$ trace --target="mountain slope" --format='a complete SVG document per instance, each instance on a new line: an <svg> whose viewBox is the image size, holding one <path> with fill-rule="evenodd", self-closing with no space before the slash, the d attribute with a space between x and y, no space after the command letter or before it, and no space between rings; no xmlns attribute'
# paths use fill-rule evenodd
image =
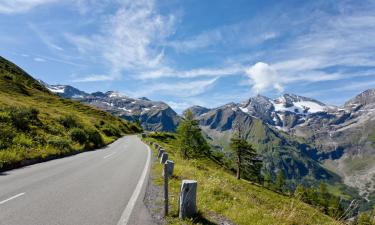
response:
<svg viewBox="0 0 375 225"><path fill-rule="evenodd" d="M190 160L183 160L178 150L179 149L175 135L158 133L159 134L152 134L145 140L160 144L168 152L169 158L175 162L174 174L169 181L170 205L170 212L167 218L167 224L187 224L186 221L182 221L178 219L178 197L182 179L190 179L198 181L197 202L197 206L200 213L199 218L193 220L197 223L206 224L227 224L225 223L212 223L208 221L217 222L217 218L224 218L225 221L229 220L236 224L242 225L255 224L339 224L342 222L337 221L321 212L316 208L302 202L295 198L286 196L269 190L261 186L242 180L237 180L234 175L212 161L206 158ZM157 162L153 165L152 177L154 178L153 182L158 185L163 185L162 170L162 165Z"/></svg>
<svg viewBox="0 0 375 225"><path fill-rule="evenodd" d="M176 112L169 106L166 103L157 101L152 101L146 98L132 98L113 91L109 91L105 93L99 92L95 92L91 94L86 93L68 85L49 85L45 83L41 83L44 85L50 90L62 97L75 100L87 104L92 105L100 109L104 110L124 119L132 121L138 121L138 119L145 130L156 131L175 131L180 119Z"/></svg>
<svg viewBox="0 0 375 225"><path fill-rule="evenodd" d="M71 100L63 99L55 95L19 67L0 56L0 170L15 167L32 162L42 161L47 159L66 155L102 146L112 141L125 134L140 132L140 128L136 125L122 120L107 113Z"/></svg>

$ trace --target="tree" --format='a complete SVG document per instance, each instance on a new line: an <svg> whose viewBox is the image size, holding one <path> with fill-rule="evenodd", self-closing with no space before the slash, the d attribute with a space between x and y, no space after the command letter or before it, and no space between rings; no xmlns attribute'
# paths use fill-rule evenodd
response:
<svg viewBox="0 0 375 225"><path fill-rule="evenodd" d="M283 190L285 183L285 178L281 170L279 170L277 174L276 179L275 185L277 190L282 191L283 191Z"/></svg>
<svg viewBox="0 0 375 225"><path fill-rule="evenodd" d="M319 205L324 209L322 210L326 213L328 213L328 200L329 194L327 190L327 185L322 181L320 182L319 191Z"/></svg>
<svg viewBox="0 0 375 225"><path fill-rule="evenodd" d="M210 156L210 149L205 139L202 134L198 122L194 118L192 111L189 110L185 112L183 120L180 123L177 129L178 139L180 147L180 152L184 159L200 157L205 156L203 155Z"/></svg>
<svg viewBox="0 0 375 225"><path fill-rule="evenodd" d="M235 128L237 131L231 139L231 144L230 142L231 149L235 155L236 159L236 164L237 176L236 174L237 179L241 179L242 171L246 172L247 176L252 179L258 182L260 181L260 176L261 162L259 159L255 149L253 148L251 144L246 141L243 135L243 133L240 125L237 124Z"/></svg>
<svg viewBox="0 0 375 225"><path fill-rule="evenodd" d="M357 224L360 225L372 225L370 217L367 213L363 212L361 213L360 213L357 220Z"/></svg>
<svg viewBox="0 0 375 225"><path fill-rule="evenodd" d="M271 186L272 182L272 178L271 173L267 170L266 172L265 170L263 177L264 175L264 186L269 188Z"/></svg>
<svg viewBox="0 0 375 225"><path fill-rule="evenodd" d="M294 194L295 197L303 201L307 200L306 199L306 192L305 187L301 184L299 184L296 188Z"/></svg>

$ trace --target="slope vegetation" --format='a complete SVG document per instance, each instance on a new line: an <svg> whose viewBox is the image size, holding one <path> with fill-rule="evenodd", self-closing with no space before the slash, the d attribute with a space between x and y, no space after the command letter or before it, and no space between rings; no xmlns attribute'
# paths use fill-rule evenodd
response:
<svg viewBox="0 0 375 225"><path fill-rule="evenodd" d="M35 162L41 161L103 146L111 142L125 134L140 132L140 128L136 125L122 120L107 113L74 101L63 99L52 93L43 86L19 67L0 56L0 170L8 169Z"/></svg>
<svg viewBox="0 0 375 225"><path fill-rule="evenodd" d="M174 174L169 181L170 201L170 215L167 219L167 224L216 224L218 220L231 221L236 224L299 224L341 224L341 223L322 213L317 209L294 198L283 195L243 180L237 180L234 175L229 172L219 165L208 159L183 160L180 156L175 136L172 134L162 134L157 134L151 135L146 140L158 143L168 152L169 158L175 162L175 167ZM198 218L188 221L178 221L178 198L182 179L190 179L198 181L197 203L199 212ZM155 178L154 182L159 185L163 185L162 171L162 167L158 162L154 164L153 173Z"/></svg>

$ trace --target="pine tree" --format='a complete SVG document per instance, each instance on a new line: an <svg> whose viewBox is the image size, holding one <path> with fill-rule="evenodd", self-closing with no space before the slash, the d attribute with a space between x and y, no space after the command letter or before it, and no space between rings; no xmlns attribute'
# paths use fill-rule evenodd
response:
<svg viewBox="0 0 375 225"><path fill-rule="evenodd" d="M319 204L322 208L325 213L328 213L328 197L329 195L327 191L327 185L322 181L320 182L319 191Z"/></svg>
<svg viewBox="0 0 375 225"><path fill-rule="evenodd" d="M272 182L272 177L270 172L269 171L265 171L263 177L264 175L264 186L269 188L271 186Z"/></svg>
<svg viewBox="0 0 375 225"><path fill-rule="evenodd" d="M303 201L307 200L305 199L306 197L306 192L305 187L301 184L299 184L296 188L294 194L295 197Z"/></svg>
<svg viewBox="0 0 375 225"><path fill-rule="evenodd" d="M360 225L372 225L370 217L367 213L361 212L363 213L360 213L357 220L357 224Z"/></svg>
<svg viewBox="0 0 375 225"><path fill-rule="evenodd" d="M260 182L261 179L260 172L262 164L258 157L256 150L252 146L252 145L245 140L241 127L238 123L235 128L237 131L231 139L231 144L230 142L231 149L234 154L236 158L236 164L237 176L236 174L237 179L241 179L242 174L244 171L248 178L257 182Z"/></svg>
<svg viewBox="0 0 375 225"><path fill-rule="evenodd" d="M285 183L285 178L281 170L279 170L277 174L276 180L275 183L276 189L280 191L284 191L283 190Z"/></svg>
<svg viewBox="0 0 375 225"><path fill-rule="evenodd" d="M178 139L180 147L180 152L184 159L201 157L210 155L210 149L205 139L202 134L199 126L198 121L194 120L193 114L190 109L184 113L184 118L179 125L177 129Z"/></svg>

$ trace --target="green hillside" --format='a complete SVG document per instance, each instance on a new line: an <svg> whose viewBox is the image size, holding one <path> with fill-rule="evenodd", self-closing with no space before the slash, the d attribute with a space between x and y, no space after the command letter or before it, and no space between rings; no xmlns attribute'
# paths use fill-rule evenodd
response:
<svg viewBox="0 0 375 225"><path fill-rule="evenodd" d="M141 130L137 125L115 117L108 113L80 103L65 99L59 97L50 92L24 71L14 64L1 57L0 58L0 170L17 167L31 162L36 162L67 155L104 146L109 143L124 135L139 132Z"/></svg>
<svg viewBox="0 0 375 225"><path fill-rule="evenodd" d="M259 224L340 224L342 223L322 213L316 208L301 201L296 198L277 193L261 186L244 180L237 180L233 174L209 159L205 158L190 160L183 160L178 151L178 146L175 135L171 134L152 134L145 140L157 143L167 150L170 159L175 162L175 171L169 182L170 190L170 216L167 217L167 224L215 224L216 218L226 218L238 225ZM182 221L178 220L178 198L180 186L183 179L190 179L198 181L197 203L199 212L199 216L193 220L187 221ZM153 168L153 174L155 184L163 186L162 167L157 161Z"/></svg>

